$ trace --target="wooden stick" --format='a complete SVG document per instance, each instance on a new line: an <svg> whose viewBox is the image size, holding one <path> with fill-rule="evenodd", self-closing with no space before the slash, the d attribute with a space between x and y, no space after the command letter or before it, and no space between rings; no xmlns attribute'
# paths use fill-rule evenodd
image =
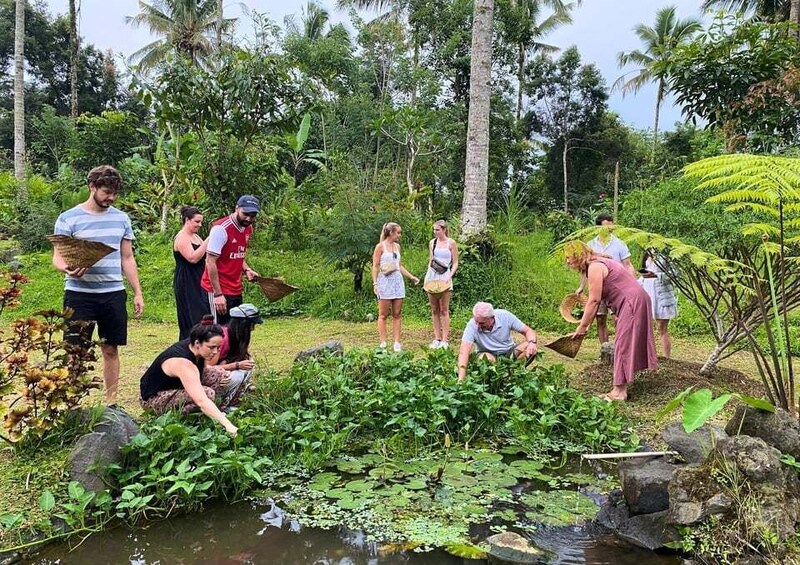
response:
<svg viewBox="0 0 800 565"><path fill-rule="evenodd" d="M678 455L678 453L674 451L660 451L658 452L644 452L622 453L587 454L580 455L582 459L592 460L609 459L633 458L673 455Z"/></svg>

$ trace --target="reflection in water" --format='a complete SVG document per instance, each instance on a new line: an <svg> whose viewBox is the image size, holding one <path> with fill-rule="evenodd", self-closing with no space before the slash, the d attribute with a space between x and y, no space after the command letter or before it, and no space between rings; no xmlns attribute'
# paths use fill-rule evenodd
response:
<svg viewBox="0 0 800 565"><path fill-rule="evenodd" d="M163 564L191 564L369 565L400 564L425 565L460 565L468 562L441 552L419 553L410 552L382 555L377 544L367 540L363 532L344 529L329 531L302 528L295 522L286 520L284 511L273 504L253 505L243 503L230 506L220 505L200 514L189 515L151 524L145 529L131 530L120 528L92 536L70 552L66 544L49 546L29 562L41 565L62 564L123 564L140 565ZM567 564L650 565L673 565L682 561L674 556L662 556L628 546L598 527L579 527L551 528L543 527L525 536L541 547L550 550L557 556L554 562ZM478 528L471 531L482 538L491 533Z"/></svg>

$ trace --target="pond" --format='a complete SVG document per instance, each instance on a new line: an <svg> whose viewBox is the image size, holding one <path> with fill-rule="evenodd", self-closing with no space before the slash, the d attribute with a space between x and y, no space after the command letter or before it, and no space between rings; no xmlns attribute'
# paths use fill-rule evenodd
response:
<svg viewBox="0 0 800 565"><path fill-rule="evenodd" d="M64 544L49 546L28 562L43 565L60 563L73 564L129 563L135 565L162 563L273 563L285 565L316 564L322 565L425 564L449 564L482 563L454 557L442 551L384 553L379 545L368 541L362 532L344 529L324 530L313 528L300 528L296 522L286 521L283 512L270 503L241 503L233 505L218 505L201 514L189 515L154 524L145 529L118 528L90 537L73 549ZM670 565L681 563L680 557L660 555L633 547L591 526L545 528L526 535L541 547L551 550L556 555L550 562L567 564Z"/></svg>

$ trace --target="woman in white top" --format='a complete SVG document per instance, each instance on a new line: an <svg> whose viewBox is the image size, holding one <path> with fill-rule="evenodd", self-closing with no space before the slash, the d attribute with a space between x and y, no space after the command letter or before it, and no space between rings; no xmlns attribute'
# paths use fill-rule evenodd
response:
<svg viewBox="0 0 800 565"><path fill-rule="evenodd" d="M391 313L393 324L394 351L399 352L403 350L400 342L402 305L405 294L404 276L413 281L415 285L419 283L419 279L402 267L399 241L401 236L402 230L398 224L390 222L383 226L379 242L376 246L373 253L372 273L373 289L378 299L378 328L380 343L379 348L386 348L386 319Z"/></svg>
<svg viewBox="0 0 800 565"><path fill-rule="evenodd" d="M449 238L447 223L443 220L439 220L433 225L434 238L429 245L429 265L425 277L424 288L428 294L429 302L431 307L434 339L429 346L432 349L449 347L450 319L449 304L453 286L452 278L458 267L458 253L455 241Z"/></svg>
<svg viewBox="0 0 800 565"><path fill-rule="evenodd" d="M677 300L677 294L668 274L663 268L667 265L661 258L657 262L650 251L645 251L643 259L643 268L640 272L641 276L639 282L650 297L651 301L653 318L656 322L662 346L663 355L669 359L671 355L671 338L668 328L670 320L676 317L678 313Z"/></svg>

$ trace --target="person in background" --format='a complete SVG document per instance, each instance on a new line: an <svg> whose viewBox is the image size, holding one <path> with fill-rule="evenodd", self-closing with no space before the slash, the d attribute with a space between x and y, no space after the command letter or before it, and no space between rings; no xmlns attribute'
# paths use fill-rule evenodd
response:
<svg viewBox="0 0 800 565"><path fill-rule="evenodd" d="M572 337L578 337L586 334L602 301L606 301L611 309L616 313L616 338L614 344L613 389L602 397L608 401L627 399L627 387L633 380L636 372L657 367L657 361L651 322L651 305L650 298L627 268L615 260L594 252L581 241L570 241L564 247L565 261L568 267L588 277L589 295L582 318Z"/></svg>
<svg viewBox="0 0 800 565"><path fill-rule="evenodd" d="M218 355L223 339L223 330L221 326L213 323L213 319L209 314L204 320L192 328L189 338L175 343L158 355L142 376L140 382L140 402L142 407L160 414L174 408L186 413L200 410L207 416L221 425L230 435L235 435L238 431L223 412L214 401L219 391L224 389L230 382L229 372L220 369L213 371L206 370L207 363Z"/></svg>
<svg viewBox="0 0 800 565"><path fill-rule="evenodd" d="M248 243L253 230L252 226L260 210L260 203L253 195L244 195L238 199L237 204L233 213L215 221L209 234L206 255L206 266L201 281L202 288L207 292L210 310L217 323L225 324L229 321L228 310L241 304L243 288L241 278L243 273L250 282L260 275L249 267L245 260Z"/></svg>
<svg viewBox="0 0 800 565"><path fill-rule="evenodd" d="M89 195L86 201L59 215L54 228L55 234L104 243L115 250L88 268L71 268L55 248L52 260L54 267L65 274L65 288L63 306L74 310L64 338L71 343L82 344L90 342L96 325L101 343L106 404L114 405L116 401L120 371L119 347L127 344L127 296L123 282L123 274L134 292L133 303L134 313L138 318L143 312L144 302L132 245L134 235L130 218L124 213L112 206L122 188L122 180L117 170L108 164L91 169L87 177ZM90 322L82 325L76 322Z"/></svg>
<svg viewBox="0 0 800 565"><path fill-rule="evenodd" d="M249 387L255 364L250 353L250 345L252 332L256 324L264 323L258 310L253 304L245 303L229 310L230 320L228 326L223 327L223 341L218 355L208 365L217 366L230 372L230 382L221 395L223 403L234 405L238 402L240 395Z"/></svg>
<svg viewBox="0 0 800 565"><path fill-rule="evenodd" d="M377 297L379 314L377 323L381 350L386 348L387 318L391 314L393 321L392 327L394 342L393 349L396 353L402 351L401 339L401 326L402 306L405 294L404 276L413 281L415 285L419 284L419 278L408 272L402 265L399 241L403 230L397 223L389 222L384 225L381 231L380 239L374 250L371 273L373 284L373 289Z"/></svg>
<svg viewBox="0 0 800 565"><path fill-rule="evenodd" d="M626 244L614 235L610 233L602 233L587 243L590 249L600 255L606 256L620 263L635 277L635 270L630 260L631 254ZM607 320L609 310L607 305L604 301L599 307L596 315L598 338L601 345L609 340ZM596 219L596 226L613 227L613 218L607 214L599 214ZM581 294L585 288L587 280L583 274L576 294Z"/></svg>
<svg viewBox="0 0 800 565"><path fill-rule="evenodd" d="M494 309L489 302L477 302L473 308L473 317L467 324L463 333L458 359L457 369L459 382L463 382L466 376L469 358L473 348L477 349L479 359L483 358L494 363L498 357L511 357L516 358L523 357L529 359L538 353L538 336L535 331L523 323L511 312L501 309ZM525 341L516 346L513 340L512 330L524 335Z"/></svg>
<svg viewBox="0 0 800 565"><path fill-rule="evenodd" d="M432 349L449 347L450 322L449 304L453 286L451 280L458 268L458 252L456 242L449 238L447 223L443 220L438 220L433 227L434 236L429 245L429 266L425 276L423 288L427 291L429 302L431 307L434 339L428 346ZM447 284L447 288L443 290L435 285Z"/></svg>
<svg viewBox="0 0 800 565"><path fill-rule="evenodd" d="M203 214L199 209L193 206L183 206L180 210L182 227L173 240L173 254L175 262L175 268L173 282L179 330L179 340L186 339L192 327L200 321L209 311L207 294L202 288L200 283L205 267L205 260L207 241L203 241L198 232L202 226Z"/></svg>
<svg viewBox="0 0 800 565"><path fill-rule="evenodd" d="M650 298L653 318L656 322L664 357L670 358L672 341L669 332L669 322L678 315L678 297L669 275L662 267L667 265L666 260L662 257L655 261L652 251L646 250L643 257L640 284Z"/></svg>

